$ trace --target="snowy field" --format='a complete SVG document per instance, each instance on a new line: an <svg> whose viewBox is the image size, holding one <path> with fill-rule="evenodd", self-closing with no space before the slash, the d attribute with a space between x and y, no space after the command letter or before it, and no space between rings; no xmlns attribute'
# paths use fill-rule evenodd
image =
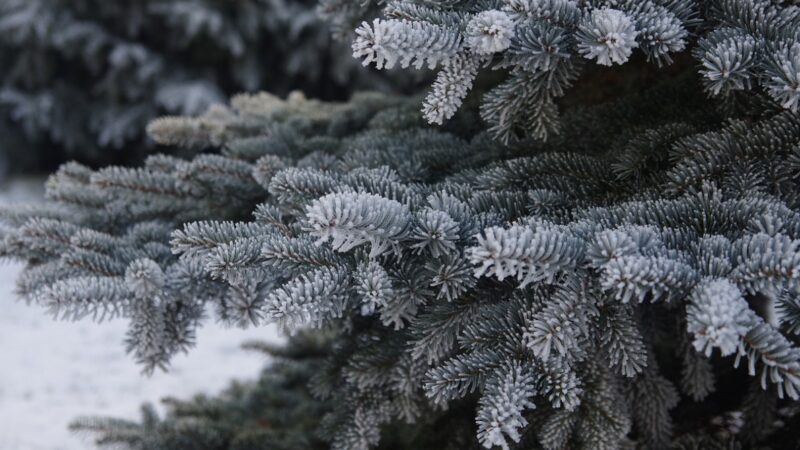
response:
<svg viewBox="0 0 800 450"><path fill-rule="evenodd" d="M276 341L280 339L274 327L245 330L231 329L208 323L197 332L197 346L189 354L176 356L168 373L157 373L148 378L140 374L140 370L124 352L123 343L127 322L120 320L99 324L88 322L56 322L42 309L17 300L13 293L15 277L21 266L3 261L0 265L0 363L0 450L83 450L93 448L90 438L71 435L66 425L78 415L108 415L136 419L141 402L148 401L154 403L166 396L187 397L200 391L214 392L224 388L231 379L253 379L265 363L264 356L241 350L239 346L243 341L255 339ZM24 180L0 186L0 203L34 200L42 180Z"/></svg>

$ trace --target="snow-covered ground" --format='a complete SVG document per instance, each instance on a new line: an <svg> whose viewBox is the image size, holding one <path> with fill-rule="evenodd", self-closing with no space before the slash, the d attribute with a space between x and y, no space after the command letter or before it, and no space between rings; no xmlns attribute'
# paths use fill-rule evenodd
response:
<svg viewBox="0 0 800 450"><path fill-rule="evenodd" d="M231 379L253 379L266 361L262 356L241 350L239 346L243 341L255 339L275 341L281 339L274 328L267 327L242 331L208 323L197 332L197 346L187 355L175 356L169 373L157 373L148 378L140 374L140 369L125 353L122 343L126 329L126 321L120 320L97 324L90 322L56 322L42 309L17 300L13 293L15 278L22 266L9 263L0 263L0 450L81 450L93 448L90 438L72 435L67 429L67 424L78 415L108 415L136 419L140 403L147 401L155 403L164 396L187 397L198 392L215 392L225 387ZM41 180L19 180L0 187L0 203L11 201L35 201Z"/></svg>

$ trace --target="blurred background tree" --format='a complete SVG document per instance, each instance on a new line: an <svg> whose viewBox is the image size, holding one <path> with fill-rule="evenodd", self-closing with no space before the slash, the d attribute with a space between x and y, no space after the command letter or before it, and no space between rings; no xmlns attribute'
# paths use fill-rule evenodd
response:
<svg viewBox="0 0 800 450"><path fill-rule="evenodd" d="M152 144L144 136L145 123L157 116L167 114L196 114L236 92L266 90L282 96L296 88L321 99L346 99L354 88L388 89L387 79L365 70L352 58L347 43L332 41L329 27L318 17L314 0L146 0L131 2L110 2L99 0L0 0L0 173L21 170L50 170L68 158L95 165L137 161Z"/></svg>

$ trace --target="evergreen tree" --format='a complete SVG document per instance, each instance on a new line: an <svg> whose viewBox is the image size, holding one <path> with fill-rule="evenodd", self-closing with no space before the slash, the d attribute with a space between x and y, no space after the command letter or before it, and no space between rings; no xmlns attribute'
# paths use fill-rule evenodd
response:
<svg viewBox="0 0 800 450"><path fill-rule="evenodd" d="M300 445L293 438L317 439L306 431L318 427L325 445L335 449L401 448L686 449L729 448L790 448L798 443L800 293L800 116L796 110L799 7L783 2L720 0L699 4L689 0L615 1L389 1L382 18L355 30L355 53L380 66L444 65L420 115L418 98L359 93L347 103L322 103L294 93L284 100L268 94L240 95L198 117L166 117L150 123L147 131L156 142L183 148L193 157L152 156L140 167L92 169L76 164L65 165L47 182L48 205L5 209L2 254L29 263L18 284L22 296L66 319L125 317L131 322L126 347L147 371L168 367L170 356L191 346L195 329L210 310L217 320L244 327L276 322L288 331L318 337L324 347L293 367L306 374L313 401L291 382L283 362L267 370L258 388L219 397L211 410L194 403L158 422L148 412L140 425L109 420L85 422L102 443L126 444L130 448L234 448L235 436L249 434L258 417L275 413L271 399L260 412L238 406L271 391L299 400L286 409L287 419L305 407L326 413L320 424L275 419L276 445ZM537 120L552 121L556 98L567 86L540 81L558 74L526 61L543 55L518 41L533 28L550 37L561 26L565 60L581 65L585 75L564 98L558 133L539 134ZM507 78L481 98L459 103L485 64L508 69ZM636 58L635 48L656 63L676 62L671 69L650 69L645 60L607 68ZM340 24L376 10L369 1L342 18ZM331 15L338 2L324 2ZM295 355L296 340L284 352Z"/></svg>

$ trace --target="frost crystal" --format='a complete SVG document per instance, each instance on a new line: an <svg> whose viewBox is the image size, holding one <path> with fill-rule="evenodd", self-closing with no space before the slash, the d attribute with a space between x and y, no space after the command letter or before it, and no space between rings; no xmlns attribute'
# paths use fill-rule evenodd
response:
<svg viewBox="0 0 800 450"><path fill-rule="evenodd" d="M638 33L631 19L621 11L609 8L592 10L592 14L585 18L578 31L578 49L581 54L588 59L596 59L598 64L609 66L614 63L619 64L625 63L631 55L633 48L639 47L635 39Z"/></svg>
<svg viewBox="0 0 800 450"><path fill-rule="evenodd" d="M503 369L498 376L488 381L485 393L481 399L477 417L478 429L478 437L484 447L489 448L498 446L505 450L510 448L508 441L509 437L513 442L519 442L521 438L520 429L525 427L528 423L522 413L527 409L536 408L531 399L535 394L533 375L520 364L514 363Z"/></svg>
<svg viewBox="0 0 800 450"><path fill-rule="evenodd" d="M501 52L509 48L511 44L511 40L514 35L514 25L512 20L506 13L496 10L488 10L477 15L468 23L466 31L467 40L469 47L474 53L481 54L489 54Z"/></svg>
<svg viewBox="0 0 800 450"><path fill-rule="evenodd" d="M480 63L478 59L465 56L459 56L452 59L438 74L432 90L426 98L423 107L423 113L428 122L441 125L455 114L472 87L474 80L478 73Z"/></svg>
<svg viewBox="0 0 800 450"><path fill-rule="evenodd" d="M127 269L125 273L125 280L129 290L139 297L143 298L151 296L163 288L165 281L165 277L163 272L159 265L151 259L144 258L133 261Z"/></svg>
<svg viewBox="0 0 800 450"><path fill-rule="evenodd" d="M364 243L371 243L370 257L374 258L385 252L407 234L411 216L407 208L395 201L386 199L376 195L344 193L327 195L316 200L306 208L311 233L317 236L320 244L331 238L333 248L341 252L346 252Z"/></svg>
<svg viewBox="0 0 800 450"><path fill-rule="evenodd" d="M374 62L377 69L389 69L399 63L401 67L405 68L411 65L418 69L427 64L429 68L435 68L439 63L443 63L454 57L461 48L463 41L460 34L448 28L424 22L413 22L405 20L385 20L375 19L371 27L366 21L355 31L356 37L352 45L353 56L357 58L363 58L363 66Z"/></svg>
<svg viewBox="0 0 800 450"><path fill-rule="evenodd" d="M362 25L355 30L356 37L352 45L354 58L363 58L363 65L366 66L375 61L376 68L381 69L385 67L390 68L394 65L394 60L386 55L384 47L385 43L391 38L391 28L382 25L386 23L376 19L371 27L367 22L363 22Z"/></svg>
<svg viewBox="0 0 800 450"><path fill-rule="evenodd" d="M767 71L768 79L766 83L768 91L783 107L796 113L800 107L800 42L796 42L791 45L784 45L777 55Z"/></svg>
<svg viewBox="0 0 800 450"><path fill-rule="evenodd" d="M427 209L422 212L418 220L418 224L412 235L412 239L416 241L412 246L418 254L427 250L434 258L454 252L456 248L455 242L458 238L458 223L453 220L447 213L431 209Z"/></svg>
<svg viewBox="0 0 800 450"><path fill-rule="evenodd" d="M688 321L688 331L694 335L694 348L710 356L714 347L719 348L723 357L732 354L740 348L741 338L748 332L750 319L750 312L747 304L738 288L727 280L719 279L710 282L706 282L696 287L691 297L692 301L687 309Z"/></svg>

